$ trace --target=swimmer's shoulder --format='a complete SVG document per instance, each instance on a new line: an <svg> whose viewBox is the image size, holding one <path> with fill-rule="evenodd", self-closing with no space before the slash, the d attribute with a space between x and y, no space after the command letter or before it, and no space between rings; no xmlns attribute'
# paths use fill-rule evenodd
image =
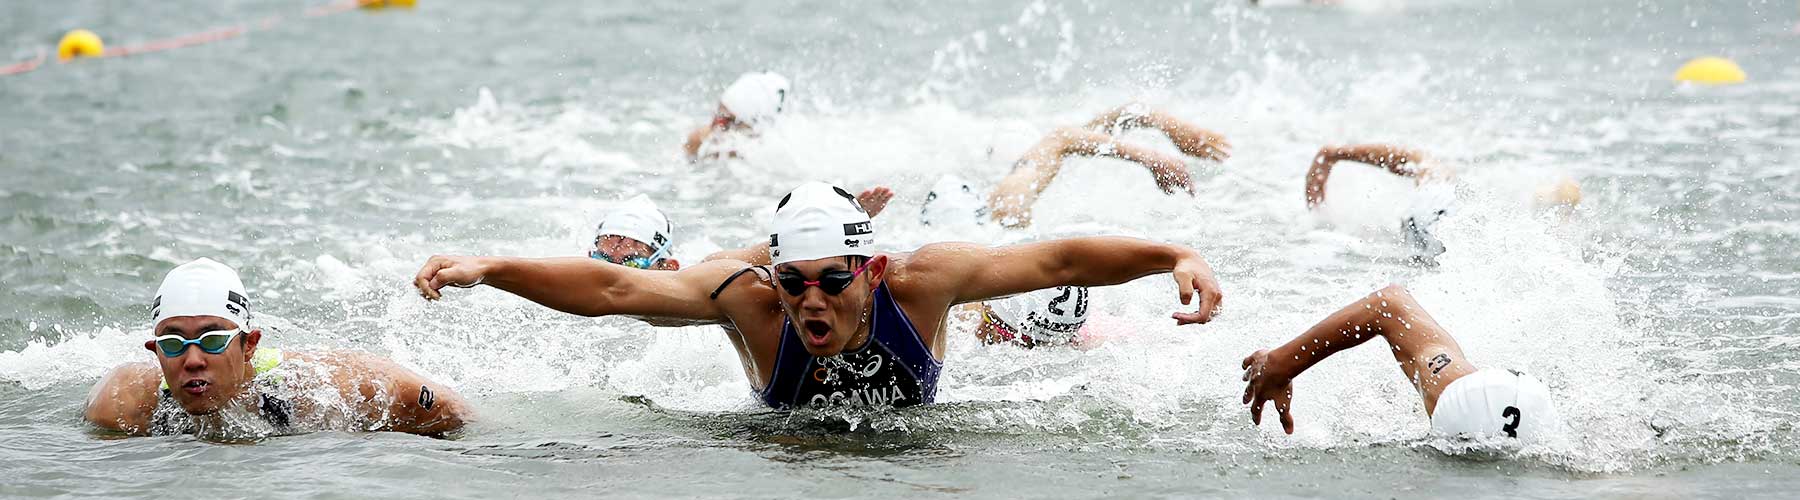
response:
<svg viewBox="0 0 1800 500"><path fill-rule="evenodd" d="M161 372L153 363L133 362L117 366L90 390L83 412L85 420L95 426L105 430L123 432L134 435L148 434L150 420L160 397Z"/></svg>
<svg viewBox="0 0 1800 500"><path fill-rule="evenodd" d="M760 266L733 259L721 259L704 262L692 269L696 272L692 278L709 291L705 299L712 301L728 316L735 320L747 315L760 317L770 314L780 314L774 279L773 270L767 266Z"/></svg>

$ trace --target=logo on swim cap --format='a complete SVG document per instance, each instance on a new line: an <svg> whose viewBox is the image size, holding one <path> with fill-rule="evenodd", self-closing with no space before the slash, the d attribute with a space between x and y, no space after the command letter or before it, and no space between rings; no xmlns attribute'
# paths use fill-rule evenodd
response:
<svg viewBox="0 0 1800 500"><path fill-rule="evenodd" d="M820 182L808 182L796 188L780 201L771 224L770 254L773 264L850 255L873 256L869 249L874 243L875 231L870 218L854 197L842 189Z"/></svg>
<svg viewBox="0 0 1800 500"><path fill-rule="evenodd" d="M223 264L203 257L175 268L168 273L158 289L151 305L153 323L160 323L167 318L185 316L214 316L229 320L244 328L248 328L249 304L243 283L236 272Z"/></svg>
<svg viewBox="0 0 1800 500"><path fill-rule="evenodd" d="M646 196L640 194L626 201L607 215L596 228L596 240L605 236L618 236L637 241L650 246L652 251L660 250L669 243L672 236L672 224L667 216Z"/></svg>

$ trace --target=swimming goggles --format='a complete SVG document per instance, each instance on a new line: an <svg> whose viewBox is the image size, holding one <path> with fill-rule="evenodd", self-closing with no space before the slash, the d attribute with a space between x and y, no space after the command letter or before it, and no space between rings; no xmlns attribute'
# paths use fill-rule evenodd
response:
<svg viewBox="0 0 1800 500"><path fill-rule="evenodd" d="M224 352L229 346L235 336L243 332L242 328L229 331L215 331L206 333L195 339L186 339L179 335L170 334L156 337L154 341L163 355L172 358L180 356L186 352L188 345L196 345L204 352L210 354L219 354Z"/></svg>
<svg viewBox="0 0 1800 500"><path fill-rule="evenodd" d="M868 260L853 272L841 270L823 272L816 280L806 280L800 273L788 272L780 273L777 277L777 281L780 287L790 295L797 296L802 295L808 287L815 286L828 295L836 296L847 288L868 266L872 260Z"/></svg>
<svg viewBox="0 0 1800 500"><path fill-rule="evenodd" d="M667 244L648 257L616 257L598 250L592 250L588 253L590 258L601 260L621 265L638 269L649 269L661 260L667 249Z"/></svg>
<svg viewBox="0 0 1800 500"><path fill-rule="evenodd" d="M1013 328L1004 321L994 316L991 312L991 308L985 306L980 308L983 322L994 331L1001 341L1012 341L1019 339L1024 342L1030 342L1030 337L1018 334Z"/></svg>

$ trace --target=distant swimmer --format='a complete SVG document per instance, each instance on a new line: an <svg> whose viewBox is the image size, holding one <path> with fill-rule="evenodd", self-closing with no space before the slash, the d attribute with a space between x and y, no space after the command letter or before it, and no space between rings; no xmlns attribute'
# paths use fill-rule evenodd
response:
<svg viewBox="0 0 1800 500"><path fill-rule="evenodd" d="M1388 144L1355 144L1340 146L1324 146L1314 157L1306 175L1305 198L1308 209L1316 209L1325 201L1327 180L1337 162L1346 160L1380 167L1396 175L1413 178L1418 188L1413 194L1401 224L1401 232L1412 252L1415 261L1431 265L1446 249L1433 232L1436 225L1442 219L1453 214L1456 206L1455 173L1453 169L1419 150ZM1566 213L1581 202L1580 186L1571 179L1564 177L1537 190L1534 194L1534 207L1543 210L1556 210Z"/></svg>
<svg viewBox="0 0 1800 500"><path fill-rule="evenodd" d="M928 195L921 214L922 221L929 225L959 224L968 221L982 223L991 220L1005 227L1022 227L1031 224L1033 205L1060 172L1064 159L1072 156L1117 158L1137 163L1149 170L1158 187L1167 194L1183 190L1192 195L1194 189L1183 158L1117 139L1117 133L1134 128L1154 128L1166 134L1184 155L1221 162L1230 156L1231 145L1221 134L1197 126L1141 104L1130 104L1115 108L1096 117L1083 127L1060 127L1041 139L1014 162L1012 171L1001 179L985 199L970 184L954 176L946 176L938 180Z"/></svg>
<svg viewBox="0 0 1800 500"><path fill-rule="evenodd" d="M718 105L709 123L690 132L684 144L685 154L689 162L727 157L734 157L738 154L730 141L753 138L766 130L787 107L790 85L788 79L777 73L764 71L743 74L721 94Z"/></svg>
<svg viewBox="0 0 1800 500"><path fill-rule="evenodd" d="M637 195L607 214L597 227L592 247L587 255L591 258L638 269L667 270L679 270L679 261L669 255L673 234L673 226L670 220L647 195Z"/></svg>
<svg viewBox="0 0 1800 500"><path fill-rule="evenodd" d="M1183 304L1199 296L1198 310L1173 314L1178 324L1208 323L1221 299L1218 284L1205 260L1191 248L1127 238L1080 238L998 247L961 243L929 244L910 253L891 254L874 251L876 228L852 194L826 183L806 182L779 201L772 221L769 252L773 267L751 266L741 261L715 260L673 272L649 272L576 258L550 259L433 256L415 276L415 285L426 299L438 299L443 287L491 286L561 311L588 316L622 315L725 326L758 399L772 408L842 405L900 407L934 402L946 341L944 324L952 305L1065 285L1094 286L1119 284L1151 274L1172 273Z"/></svg>
<svg viewBox="0 0 1800 500"><path fill-rule="evenodd" d="M175 268L168 273L150 304L155 338L144 342L157 364L131 363L114 368L89 393L84 414L87 421L102 429L136 435L166 435L188 433L232 438L257 437L324 429L394 431L436 436L461 429L471 412L459 393L381 357L351 352L287 352L259 346L263 331L251 326L251 303L238 273L223 264L202 258Z"/></svg>
<svg viewBox="0 0 1800 500"><path fill-rule="evenodd" d="M1288 343L1271 350L1259 350L1242 360L1246 387L1242 401L1250 406L1253 423L1259 425L1265 402L1273 402L1285 433L1293 433L1292 380L1327 357L1381 336L1388 343L1402 373L1420 393L1433 431L1449 435L1489 435L1534 440L1563 425L1548 389L1534 377L1513 370L1478 369L1471 365L1450 333L1436 323L1403 287L1393 284L1335 312Z"/></svg>

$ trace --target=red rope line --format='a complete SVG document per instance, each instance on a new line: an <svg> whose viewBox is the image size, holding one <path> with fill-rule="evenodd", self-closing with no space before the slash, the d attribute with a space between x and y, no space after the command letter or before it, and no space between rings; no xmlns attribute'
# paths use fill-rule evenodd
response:
<svg viewBox="0 0 1800 500"><path fill-rule="evenodd" d="M151 53L206 44L243 36L254 31L266 31L274 28L288 19L276 14L247 24L222 27L194 33L144 42L138 44L108 47L96 58L115 57ZM316 18L350 11L379 0L340 0L329 4L308 8L300 14L304 18ZM0 67L0 76L20 74L39 69L49 58L49 53L40 49L36 58Z"/></svg>

